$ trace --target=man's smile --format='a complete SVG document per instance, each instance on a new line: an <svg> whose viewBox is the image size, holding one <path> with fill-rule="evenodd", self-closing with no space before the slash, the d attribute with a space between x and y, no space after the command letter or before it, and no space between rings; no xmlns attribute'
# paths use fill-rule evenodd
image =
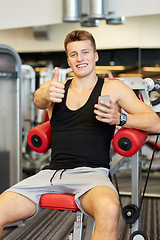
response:
<svg viewBox="0 0 160 240"><path fill-rule="evenodd" d="M83 68L87 66L89 64L79 64L75 66L78 68Z"/></svg>

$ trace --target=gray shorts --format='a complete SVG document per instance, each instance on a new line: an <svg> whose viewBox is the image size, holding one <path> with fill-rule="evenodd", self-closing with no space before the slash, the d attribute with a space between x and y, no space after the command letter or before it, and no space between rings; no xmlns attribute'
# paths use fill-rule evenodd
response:
<svg viewBox="0 0 160 240"><path fill-rule="evenodd" d="M37 213L39 213L42 209L39 204L41 195L47 193L54 193L71 194L75 194L75 201L79 209L84 212L81 205L79 198L85 193L91 189L97 186L106 186L112 188L116 193L116 190L109 178L109 170L105 168L78 167L74 169L68 169L63 172L63 170L56 171L54 170L42 170L38 173L30 177L25 179L5 191L10 191L18 193L25 196L30 199L37 204ZM52 179L52 185L50 180Z"/></svg>

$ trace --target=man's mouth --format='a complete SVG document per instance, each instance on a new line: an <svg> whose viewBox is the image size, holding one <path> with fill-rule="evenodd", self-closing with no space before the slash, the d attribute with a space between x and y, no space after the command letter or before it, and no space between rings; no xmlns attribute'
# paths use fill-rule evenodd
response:
<svg viewBox="0 0 160 240"><path fill-rule="evenodd" d="M80 64L75 67L79 68L83 68L87 66L89 64Z"/></svg>

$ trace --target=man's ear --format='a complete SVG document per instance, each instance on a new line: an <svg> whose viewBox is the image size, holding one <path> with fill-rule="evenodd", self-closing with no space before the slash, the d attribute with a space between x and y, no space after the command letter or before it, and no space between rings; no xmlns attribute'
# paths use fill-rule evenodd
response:
<svg viewBox="0 0 160 240"><path fill-rule="evenodd" d="M96 63L99 59L99 57L98 52L95 52L95 61Z"/></svg>

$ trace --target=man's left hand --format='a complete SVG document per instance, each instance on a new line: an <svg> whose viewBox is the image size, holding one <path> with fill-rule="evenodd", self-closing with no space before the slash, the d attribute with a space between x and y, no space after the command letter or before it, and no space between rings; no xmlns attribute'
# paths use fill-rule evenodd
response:
<svg viewBox="0 0 160 240"><path fill-rule="evenodd" d="M112 101L111 98L109 103L107 103L104 101L99 102L104 106L101 106L97 104L95 104L95 108L94 112L96 115L96 119L102 122L109 123L107 124L114 125L118 125L120 122L120 114L117 109L115 105Z"/></svg>

